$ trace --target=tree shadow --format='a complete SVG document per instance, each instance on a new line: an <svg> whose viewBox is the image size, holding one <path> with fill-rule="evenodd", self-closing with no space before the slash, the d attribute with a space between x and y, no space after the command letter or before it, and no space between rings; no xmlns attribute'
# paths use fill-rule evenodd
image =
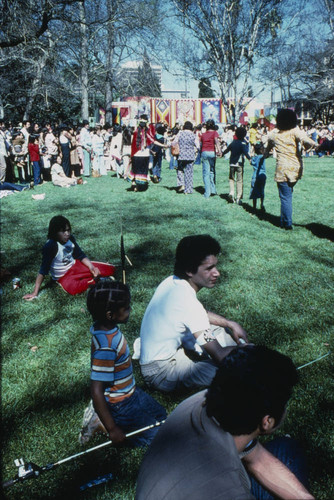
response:
<svg viewBox="0 0 334 500"><path fill-rule="evenodd" d="M327 239L330 241L334 242L334 228L328 226L320 223L310 223L305 225L301 224L293 224L298 227L303 227L312 232L313 235L319 238L323 239Z"/></svg>

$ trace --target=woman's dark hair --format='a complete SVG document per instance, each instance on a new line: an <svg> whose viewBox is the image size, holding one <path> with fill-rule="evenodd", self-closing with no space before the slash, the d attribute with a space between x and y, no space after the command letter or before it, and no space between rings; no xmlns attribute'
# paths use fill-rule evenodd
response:
<svg viewBox="0 0 334 500"><path fill-rule="evenodd" d="M215 130L215 124L214 120L210 119L208 121L207 119L206 125L205 123L207 130Z"/></svg>
<svg viewBox="0 0 334 500"><path fill-rule="evenodd" d="M68 219L61 215L57 215L59 216L54 216L50 221L48 231L48 239L52 239L56 240L57 233L60 231L65 231L67 226L68 226L70 231L71 231L71 227L70 223Z"/></svg>
<svg viewBox="0 0 334 500"><path fill-rule="evenodd" d="M276 124L277 128L281 131L285 131L290 130L296 127L298 122L298 119L296 114L293 110L289 109L280 109L276 117Z"/></svg>
<svg viewBox="0 0 334 500"><path fill-rule="evenodd" d="M111 279L103 279L89 289L87 297L87 306L88 310L92 316L94 321L98 321L102 323L106 320L106 313L110 311L111 316L122 307L127 307L130 303L130 292L128 286L120 282L109 280Z"/></svg>
<svg viewBox="0 0 334 500"><path fill-rule="evenodd" d="M182 279L188 279L187 272L196 273L200 264L210 255L216 256L220 253L221 249L220 245L215 239L208 235L192 235L184 238L180 241L177 247L176 252L174 270L174 275Z"/></svg>
<svg viewBox="0 0 334 500"><path fill-rule="evenodd" d="M237 139L242 140L246 137L247 133L247 130L243 127L238 127L235 132Z"/></svg>
<svg viewBox="0 0 334 500"><path fill-rule="evenodd" d="M193 124L189 121L186 121L183 126L183 130L191 130L192 132L193 128Z"/></svg>
<svg viewBox="0 0 334 500"><path fill-rule="evenodd" d="M297 371L290 358L278 352L261 345L249 345L242 347L237 347L221 362L215 377L210 386L206 398L206 410L209 417L214 417L225 431L229 432L233 435L251 434L261 425L263 417L269 415L275 419L275 426L279 424L284 414L287 402L291 396L293 387L297 382Z"/></svg>

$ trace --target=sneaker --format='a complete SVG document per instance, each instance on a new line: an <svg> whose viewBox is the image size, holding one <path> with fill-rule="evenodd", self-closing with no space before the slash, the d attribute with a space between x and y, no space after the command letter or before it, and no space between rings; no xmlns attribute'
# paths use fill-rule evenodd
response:
<svg viewBox="0 0 334 500"><path fill-rule="evenodd" d="M242 202L241 199L237 199L235 203L240 206L242 206Z"/></svg>
<svg viewBox="0 0 334 500"><path fill-rule="evenodd" d="M235 203L235 200L233 195L229 194L228 197L228 201L231 203Z"/></svg>
<svg viewBox="0 0 334 500"><path fill-rule="evenodd" d="M82 424L82 428L79 435L79 443L83 445L87 443L94 435L98 433L102 433L107 434L107 432L104 426L100 420L93 406L93 402L91 400L90 403L86 409L85 408Z"/></svg>

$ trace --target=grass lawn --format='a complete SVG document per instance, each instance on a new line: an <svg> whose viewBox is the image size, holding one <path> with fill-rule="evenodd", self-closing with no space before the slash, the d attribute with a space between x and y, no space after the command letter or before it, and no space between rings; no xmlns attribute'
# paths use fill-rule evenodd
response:
<svg viewBox="0 0 334 500"><path fill-rule="evenodd" d="M292 357L297 367L333 349L334 311L333 247L334 235L334 161L332 157L305 159L305 174L294 190L294 231L284 231L279 228L279 198L274 180L274 159L267 159L266 214L252 213L248 199L252 172L248 162L244 174L245 204L240 206L227 203L228 183L228 160L217 161L217 188L219 195L206 200L202 196L201 167L195 167L194 194L186 196L175 192L176 174L163 163L163 181L142 193L129 192L128 183L113 177L89 179L87 184L69 189L54 188L50 183L3 199L1 204L2 240L2 266L21 279L23 289L13 290L11 280L2 287L2 473L3 481L17 474L13 460L22 457L39 465L51 463L81 451L78 438L84 408L89 403L90 348L90 317L86 309L84 295L71 297L46 278L38 299L28 302L21 300L24 294L32 291L40 263L41 249L46 240L48 223L52 216L62 213L69 219L78 242L90 258L120 265L120 229L122 216L126 251L134 266L127 269L127 279L132 295L132 311L129 322L122 328L130 346L139 334L141 320L148 302L160 281L172 273L174 252L178 242L184 235L207 233L218 239L223 249L220 259L221 281L213 290L202 290L198 296L205 306L241 323L254 343L262 343ZM290 404L287 418L279 433L288 433L305 445L310 467L311 492L319 499L334 499L334 476L333 471L334 427L333 354L300 371L300 380ZM18 484L5 490L5 499L73 498L133 499L135 490L135 482L143 451L110 447L63 465L37 479ZM113 472L114 481L81 493L78 486L107 472ZM180 401L181 397L152 392L170 413ZM138 386L144 386L136 360L135 371ZM36 201L30 196L36 192L46 194L44 201ZM102 436L89 443L87 447L103 442Z"/></svg>

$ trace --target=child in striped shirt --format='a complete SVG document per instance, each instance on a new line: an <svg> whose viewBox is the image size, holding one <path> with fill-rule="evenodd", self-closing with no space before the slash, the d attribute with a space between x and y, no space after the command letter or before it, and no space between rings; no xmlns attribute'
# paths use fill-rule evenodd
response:
<svg viewBox="0 0 334 500"><path fill-rule="evenodd" d="M92 339L91 356L91 390L93 405L110 438L115 444L122 443L125 439L125 434L165 419L166 415L165 409L150 396L136 386L133 371L129 348L125 339L118 327L118 323L126 323L130 313L130 293L127 286L119 282L108 280L103 280L94 285L88 292L87 307L95 322L91 328ZM150 444L158 428L153 428L132 438L129 442L135 446L142 446Z"/></svg>

